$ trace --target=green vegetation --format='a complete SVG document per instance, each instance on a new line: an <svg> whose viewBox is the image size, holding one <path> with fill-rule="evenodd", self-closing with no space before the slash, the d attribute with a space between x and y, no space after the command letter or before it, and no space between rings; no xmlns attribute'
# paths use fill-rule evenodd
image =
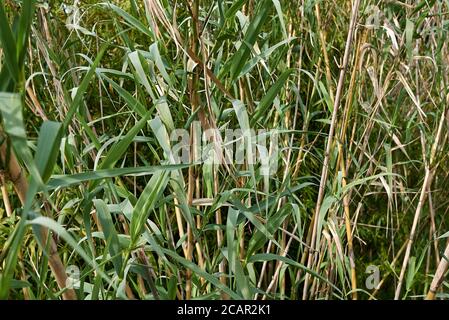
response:
<svg viewBox="0 0 449 320"><path fill-rule="evenodd" d="M449 259L448 191L449 61L449 1L284 0L125 0L85 1L0 0L0 181L1 185L0 230L0 299L400 299L447 298L445 276ZM193 142L198 131L217 130L207 140L212 151L222 150L226 130L266 130L267 148L249 148L254 137L246 135L235 144L245 147L243 163L198 161L192 145L188 163L173 158L178 142L168 139L180 128L188 131ZM261 161L250 162L253 154L277 164L267 176ZM219 161L227 155L218 151Z"/></svg>

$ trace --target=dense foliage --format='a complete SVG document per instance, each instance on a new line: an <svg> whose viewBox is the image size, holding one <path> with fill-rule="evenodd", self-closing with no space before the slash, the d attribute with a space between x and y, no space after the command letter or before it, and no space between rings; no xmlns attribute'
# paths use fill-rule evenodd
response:
<svg viewBox="0 0 449 320"><path fill-rule="evenodd" d="M448 1L285 0L122 0L24 1L1 0L0 5L0 83L1 139L0 298L19 299L398 299L424 298L429 291L444 299L447 285L443 278L447 265L448 165ZM170 154L177 142L168 139L178 128L193 133L215 129L218 134L207 137L214 148L223 146L226 129L264 130L278 139L267 142L268 159L278 166L265 175L260 161L252 163L247 152L243 163L176 162ZM235 145L249 146L254 138L246 136Z"/></svg>

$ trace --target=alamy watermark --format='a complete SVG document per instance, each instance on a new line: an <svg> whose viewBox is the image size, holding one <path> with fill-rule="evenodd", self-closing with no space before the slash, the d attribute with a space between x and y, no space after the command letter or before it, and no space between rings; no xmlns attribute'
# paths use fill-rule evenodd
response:
<svg viewBox="0 0 449 320"><path fill-rule="evenodd" d="M80 286L80 271L78 267L74 265L69 265L66 269L66 273L67 277L66 282L66 288L71 289L78 289Z"/></svg>
<svg viewBox="0 0 449 320"><path fill-rule="evenodd" d="M173 129L169 137L171 148L166 152L171 163L178 164L204 163L214 165L223 164L233 166L243 165L256 166L259 170L260 175L266 176L275 174L278 168L279 138L279 134L277 130L251 129L246 130L238 129L228 129L220 130L211 128L203 131L199 121L193 121L191 130L181 129Z"/></svg>
<svg viewBox="0 0 449 320"><path fill-rule="evenodd" d="M380 271L378 266L374 265L368 265L366 268L365 273L369 274L365 281L365 285L368 290L378 289L379 288L380 280Z"/></svg>

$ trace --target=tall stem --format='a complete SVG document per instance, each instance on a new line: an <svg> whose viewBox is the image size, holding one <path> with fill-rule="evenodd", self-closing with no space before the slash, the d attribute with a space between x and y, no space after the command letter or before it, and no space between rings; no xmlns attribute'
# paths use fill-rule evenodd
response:
<svg viewBox="0 0 449 320"><path fill-rule="evenodd" d="M26 195L28 188L28 183L21 167L19 164L15 155L7 144L5 138L5 142L0 145L0 158L9 179L13 184L14 189L16 192L22 205L25 203ZM66 289L62 294L64 300L76 300L77 298L75 291L70 288L66 288L67 280L68 278L63 264L57 251L57 245L53 238L48 235L48 229L42 227L41 230L45 242L44 247L48 245L50 250L48 254L48 263L58 285L61 290ZM50 240L50 244L46 242Z"/></svg>
<svg viewBox="0 0 449 320"><path fill-rule="evenodd" d="M309 245L314 249L315 247L315 241L318 223L318 217L324 196L326 182L327 182L328 169L334 134L340 102L342 92L352 44L353 36L355 29L359 6L360 4L360 0L355 0L353 4L348 34L346 42L344 55L342 64L340 68L340 74L334 101L332 116L324 158L318 195L316 206L313 217L312 222L313 223L312 234ZM306 273L306 275L303 293L303 298L307 299L310 275ZM313 259L313 255L309 254L307 266L309 268L311 267Z"/></svg>

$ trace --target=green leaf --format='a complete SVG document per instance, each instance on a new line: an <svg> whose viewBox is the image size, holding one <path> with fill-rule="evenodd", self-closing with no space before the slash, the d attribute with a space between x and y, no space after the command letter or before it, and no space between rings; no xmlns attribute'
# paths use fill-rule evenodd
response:
<svg viewBox="0 0 449 320"><path fill-rule="evenodd" d="M238 246L235 246L235 231L237 224L237 220L239 213L236 209L235 211L232 207L228 210L228 214L226 226L227 248L228 259L231 271L235 272L235 278L237 287L240 293L244 299L251 299L251 292L249 284L248 278L245 274L237 252Z"/></svg>
<svg viewBox="0 0 449 320"><path fill-rule="evenodd" d="M101 74L101 77L107 81L117 92L122 97L132 110L136 112L142 117L144 117L147 113L147 111L144 105L143 105L127 91L120 86L115 82L114 81L103 74Z"/></svg>
<svg viewBox="0 0 449 320"><path fill-rule="evenodd" d="M194 263L180 256L175 252L162 248L162 250L165 254L169 256L189 269L196 275L203 278L208 281L216 287L220 289L227 294L233 299L238 300L242 300L242 297L233 291L228 287L220 282L216 277L206 272L199 267Z"/></svg>
<svg viewBox="0 0 449 320"><path fill-rule="evenodd" d="M162 172L158 172L153 175L140 196L135 206L131 221L130 230L131 240L133 246L139 237L142 233L147 220L151 212L162 193L165 189L169 179L168 172L163 170Z"/></svg>
<svg viewBox="0 0 449 320"><path fill-rule="evenodd" d="M76 91L75 97L74 98L65 117L63 124L63 132L66 132L69 125L72 120L73 116L75 115L78 110L83 98L83 96L86 91L93 76L95 75L97 66L98 66L105 52L109 45L107 43L102 45L96 58L86 75L84 77Z"/></svg>
<svg viewBox="0 0 449 320"><path fill-rule="evenodd" d="M234 80L240 73L243 67L247 61L251 53L252 48L256 42L256 41L261 29L266 22L270 9L270 4L271 0L264 0L259 3L259 8L249 26L246 32L243 40L239 48L232 58L230 67L231 77Z"/></svg>
<svg viewBox="0 0 449 320"><path fill-rule="evenodd" d="M270 87L270 88L266 94L259 103L253 116L251 119L250 125L254 125L257 121L257 120L265 115L267 110L272 104L275 98L279 93L284 86L290 74L292 73L293 69L290 69L283 72L274 85Z"/></svg>
<svg viewBox="0 0 449 320"><path fill-rule="evenodd" d="M142 119L137 122L129 132L110 149L105 158L100 165L98 169L109 169L114 167L117 161L121 158L128 148L139 131L143 129L150 117L150 113L147 113Z"/></svg>
<svg viewBox="0 0 449 320"><path fill-rule="evenodd" d="M316 243L318 247L321 240L321 238L322 228L324 224L326 214L332 206L337 200L338 199L333 196L329 196L325 197L320 208L320 210L317 218L318 220L316 238Z"/></svg>
<svg viewBox="0 0 449 320"><path fill-rule="evenodd" d="M20 16L19 25L18 31L16 36L17 42L17 49L18 61L20 68L24 63L24 59L26 52L26 48L28 43L28 39L34 14L35 0L22 0L22 11Z"/></svg>
<svg viewBox="0 0 449 320"><path fill-rule="evenodd" d="M266 234L265 234L258 229L253 235L249 241L248 248L246 253L248 257L258 250L262 248L266 242L267 238ZM287 210L280 210L274 214L266 218L267 224L267 231L272 234L277 231L280 226L287 216L288 212Z"/></svg>
<svg viewBox="0 0 449 320"><path fill-rule="evenodd" d="M28 281L12 279L10 284L10 288L15 289L20 289L24 288L31 287L31 285Z"/></svg>
<svg viewBox="0 0 449 320"><path fill-rule="evenodd" d="M14 36L12 32L6 15L4 9L3 0L0 4L0 39L4 55L4 59L6 67L8 68L10 77L17 83L19 79L19 70L17 58L16 43Z"/></svg>
<svg viewBox="0 0 449 320"><path fill-rule="evenodd" d="M182 165L169 165L149 166L126 168L122 168L106 169L87 172L80 173L69 175L54 175L50 180L46 186L50 189L61 188L70 186L78 184L84 182L94 180L117 177L121 176L132 175L140 176L145 175L150 175L155 173L159 171L166 171L177 170L189 167L191 165Z"/></svg>
<svg viewBox="0 0 449 320"><path fill-rule="evenodd" d="M156 65L165 81L170 85L173 85L172 81L169 76L167 72L161 56L158 47L158 43L154 43L150 46L149 50L150 49L151 56Z"/></svg>
<svg viewBox="0 0 449 320"><path fill-rule="evenodd" d="M248 61L245 65L240 73L237 78L238 79L248 73L262 60L269 58L272 53L277 49L282 46L296 39L296 37L291 37L289 38L284 40L276 44L262 52L258 55Z"/></svg>
<svg viewBox="0 0 449 320"><path fill-rule="evenodd" d="M145 88L147 92L153 100L156 100L156 97L152 89L149 81L147 76L148 72L145 70L149 69L147 68L147 64L145 60L139 52L140 51L135 51L128 54L128 57L136 72L137 79Z"/></svg>
<svg viewBox="0 0 449 320"><path fill-rule="evenodd" d="M115 5L110 3L103 2L98 4L98 5L108 7L106 8L110 9L120 16L132 27L146 35L152 38L153 38L153 35L150 30L137 19L119 7Z"/></svg>
<svg viewBox="0 0 449 320"><path fill-rule="evenodd" d="M123 263L120 244L116 230L110 213L104 201L96 198L93 202L96 209L101 226L104 234L105 240L108 244L109 252L112 258L112 262L114 266L116 274L121 278L122 266Z"/></svg>
<svg viewBox="0 0 449 320"><path fill-rule="evenodd" d="M247 0L235 0L237 1L233 1L232 6L226 11L225 16L225 17L227 20L233 18L238 10L241 9Z"/></svg>
<svg viewBox="0 0 449 320"><path fill-rule="evenodd" d="M411 286L412 286L414 277L416 273L415 269L416 265L416 257L412 256L411 258L410 256L408 270L406 280L406 287L407 291L410 290Z"/></svg>
<svg viewBox="0 0 449 320"><path fill-rule="evenodd" d="M286 38L288 37L285 25L282 8L279 0L272 0L274 6L276 10L279 20L281 28L284 38Z"/></svg>
<svg viewBox="0 0 449 320"><path fill-rule="evenodd" d="M62 138L61 123L57 122L49 121L45 121L42 125L39 135L36 153L35 154L35 162L38 170L45 184L48 181L53 172L53 168L56 162L59 151L61 138Z"/></svg>
<svg viewBox="0 0 449 320"><path fill-rule="evenodd" d="M2 273L0 273L0 299L3 300L7 299L9 290L14 272L22 245L22 241L26 231L26 220L22 218L16 226L12 235L11 234L12 240L8 239L11 244L9 247L8 253L4 262L3 265ZM3 250L7 250L4 247Z"/></svg>
<svg viewBox="0 0 449 320"><path fill-rule="evenodd" d="M267 229L259 220L254 213L237 201L231 201L234 207L235 207L253 224L256 228L259 231L268 239L272 241L273 243L279 247L281 247L278 242L274 239L273 235Z"/></svg>
<svg viewBox="0 0 449 320"><path fill-rule="evenodd" d="M437 238L437 239L448 238L449 236L449 231L445 233Z"/></svg>

